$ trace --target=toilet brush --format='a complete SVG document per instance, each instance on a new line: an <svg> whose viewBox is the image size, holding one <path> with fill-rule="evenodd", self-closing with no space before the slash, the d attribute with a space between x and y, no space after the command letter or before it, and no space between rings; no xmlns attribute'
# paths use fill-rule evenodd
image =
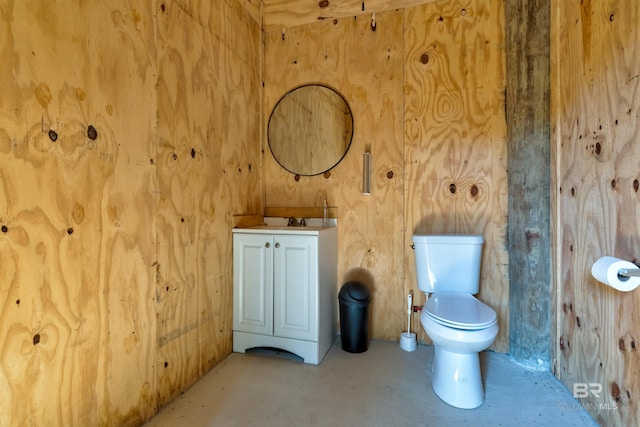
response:
<svg viewBox="0 0 640 427"><path fill-rule="evenodd" d="M407 332L410 333L411 333L411 319L412 299L412 295L411 291L408 295L408 305L407 309L408 323L408 328Z"/></svg>
<svg viewBox="0 0 640 427"><path fill-rule="evenodd" d="M411 332L411 323L412 301L412 294L413 293L409 292L407 300L407 308L408 328L407 332L401 334L400 342L400 346L403 350L411 352L415 350L417 345L416 342L416 334Z"/></svg>

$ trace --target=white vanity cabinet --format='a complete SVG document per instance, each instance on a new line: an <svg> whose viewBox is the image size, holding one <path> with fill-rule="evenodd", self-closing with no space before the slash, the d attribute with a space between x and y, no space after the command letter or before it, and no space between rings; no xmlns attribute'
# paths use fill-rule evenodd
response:
<svg viewBox="0 0 640 427"><path fill-rule="evenodd" d="M233 229L233 265L234 269L233 320L233 351L244 353L247 349L257 347L270 347L284 349L302 357L306 363L318 364L335 340L335 308L337 304L337 227L278 227L260 226Z"/></svg>

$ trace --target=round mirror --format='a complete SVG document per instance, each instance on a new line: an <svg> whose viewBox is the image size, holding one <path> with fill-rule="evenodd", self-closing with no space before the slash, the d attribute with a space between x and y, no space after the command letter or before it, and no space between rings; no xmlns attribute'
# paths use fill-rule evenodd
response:
<svg viewBox="0 0 640 427"><path fill-rule="evenodd" d="M268 143L273 156L282 167L292 173L299 175L318 175L330 170L340 162L348 150L353 137L353 119L350 108L344 98L331 88L319 85L306 85L294 89L284 95L275 106L270 117L268 127Z"/></svg>

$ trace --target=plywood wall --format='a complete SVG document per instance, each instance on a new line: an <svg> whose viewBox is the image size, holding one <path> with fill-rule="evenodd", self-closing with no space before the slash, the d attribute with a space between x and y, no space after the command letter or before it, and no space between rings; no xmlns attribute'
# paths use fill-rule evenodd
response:
<svg viewBox="0 0 640 427"><path fill-rule="evenodd" d="M497 311L500 331L492 348L506 353L509 347L508 256L506 250L507 202L507 161L504 104L505 77L503 3L499 1L449 1L435 3L407 10L405 29L405 199L406 219L405 242L410 243L413 233L460 233L481 234L485 237L479 298ZM407 252L405 256L406 280L405 287L416 289L413 253Z"/></svg>
<svg viewBox="0 0 640 427"><path fill-rule="evenodd" d="M354 114L354 139L349 152L342 162L326 176L294 178L271 158L265 138L264 161L267 206L321 206L324 199L339 208L339 282L358 276L372 283L373 291L371 330L373 338L395 340L406 325L406 293L412 289L420 303L410 236L415 232L481 233L486 237L480 298L495 308L499 316L501 332L493 347L500 351L508 351L508 261L506 251L506 149L504 115L504 86L503 17L502 2L468 1L439 2L375 14L375 32L372 28L372 16L367 14L319 22L266 32L264 77L265 83L265 118L283 93L300 84L316 82L332 86L344 95ZM370 150L373 160L373 190L370 196L362 195L362 154ZM415 315L414 330L421 331Z"/></svg>
<svg viewBox="0 0 640 427"><path fill-rule="evenodd" d="M404 316L401 306L403 297L403 254L405 250L403 235L403 136L403 85L402 10L377 15L377 31L372 31L369 17L335 19L286 29L284 38L280 30L265 33L265 63L264 68L265 118L283 94L292 88L305 83L321 83L334 88L346 98L354 116L354 137L349 152L342 162L328 174L310 177L302 176L298 180L275 162L265 141L265 162L266 206L322 206L325 198L329 205L338 207L339 223L339 283L354 278L364 280L372 286L373 300L371 307L373 315L370 327L373 337L391 339L399 334ZM362 195L362 155L363 151L371 151L373 160L372 196Z"/></svg>
<svg viewBox="0 0 640 427"><path fill-rule="evenodd" d="M580 402L602 426L638 425L640 421L640 360L638 356L640 333L640 292L620 293L595 281L590 274L591 265L601 256L609 255L640 262L640 193L638 189L640 154L640 5L634 0L615 2L575 2L553 1L552 72L552 134L556 171L554 191L557 240L558 340L554 344L557 354L555 373L571 391L575 383L594 383L603 386L599 397L592 393Z"/></svg>
<svg viewBox="0 0 640 427"><path fill-rule="evenodd" d="M154 414L155 410L231 350L231 273L230 231L233 214L262 210L259 188L260 140L258 85L259 26L236 0L228 0L212 6L166 0L135 5L119 0L88 4L28 1L0 2L0 399L0 425L137 425Z"/></svg>
<svg viewBox="0 0 640 427"><path fill-rule="evenodd" d="M262 212L260 177L260 118L259 113L260 97L255 95L259 86L260 28L238 3L232 1L220 8L209 2L195 2L186 6L176 2L158 15L158 140L157 169L158 195L157 283L155 289L158 306L157 345L158 401L163 403L192 383L231 351L232 275L231 233L233 214Z"/></svg>
<svg viewBox="0 0 640 427"><path fill-rule="evenodd" d="M154 412L153 380L155 335L154 274L151 264L155 258L154 241L155 229L154 168L148 160L155 157L154 131L155 113L155 50L151 8L132 10L123 4L93 7L39 2L3 3L0 17L1 86L0 109L0 219L1 225L0 320L0 411L3 425L95 425L145 417ZM89 138L89 125L95 129L95 139Z"/></svg>
<svg viewBox="0 0 640 427"><path fill-rule="evenodd" d="M437 0L338 0L313 2L308 0L263 0L263 24L266 29L272 30L312 23L326 19L344 18L407 8L422 4L433 2Z"/></svg>

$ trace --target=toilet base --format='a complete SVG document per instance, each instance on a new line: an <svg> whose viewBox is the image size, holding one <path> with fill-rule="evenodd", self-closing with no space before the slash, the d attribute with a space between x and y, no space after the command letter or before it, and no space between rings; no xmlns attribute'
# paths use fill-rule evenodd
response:
<svg viewBox="0 0 640 427"><path fill-rule="evenodd" d="M439 346L435 344L435 349L432 370L432 387L434 391L443 401L452 406L463 409L472 409L480 406L484 401L484 390L482 382L479 359L479 353L454 353L443 349Z"/></svg>

